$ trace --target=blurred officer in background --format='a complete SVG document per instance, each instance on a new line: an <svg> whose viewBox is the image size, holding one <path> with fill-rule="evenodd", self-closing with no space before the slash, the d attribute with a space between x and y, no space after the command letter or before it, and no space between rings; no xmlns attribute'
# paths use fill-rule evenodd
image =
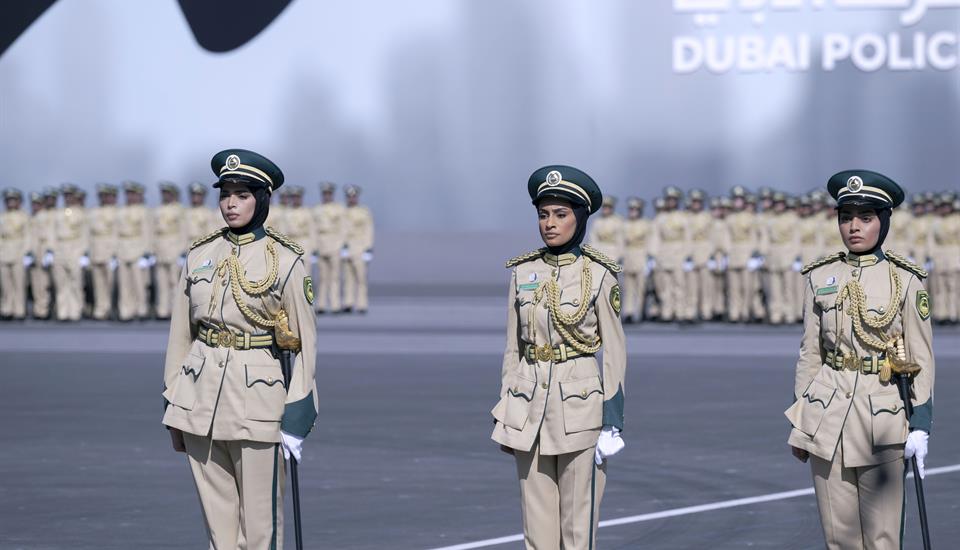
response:
<svg viewBox="0 0 960 550"><path fill-rule="evenodd" d="M205 203L207 194L207 186L199 182L193 182L188 186L190 206L186 211L185 221L186 229L186 240L188 244L222 226L224 222L218 211L208 208Z"/></svg>
<svg viewBox="0 0 960 550"><path fill-rule="evenodd" d="M117 224L118 211L117 207L118 187L110 184L97 184L97 191L99 206L91 209L88 215L90 231L90 264L94 305L93 306L92 317L97 320L105 320L114 316L113 294L116 278L118 245Z"/></svg>
<svg viewBox="0 0 960 550"><path fill-rule="evenodd" d="M960 290L957 286L957 279L960 272L960 227L953 208L955 197L950 191L936 195L935 211L931 218L930 228L931 270L931 293L935 300L933 310L933 320L938 323L956 322L958 318L958 296Z"/></svg>
<svg viewBox="0 0 960 550"><path fill-rule="evenodd" d="M683 319L685 301L684 294L683 267L688 255L690 239L689 228L683 213L679 211L679 202L683 192L671 185L664 190L664 207L653 219L652 243L651 247L655 261L654 278L660 305L660 321L669 322Z"/></svg>
<svg viewBox="0 0 960 550"><path fill-rule="evenodd" d="M346 311L352 311L355 306L358 312L365 313L368 308L367 263L372 260L372 255L374 240L374 228L372 216L368 208L359 204L359 197L361 190L357 185L347 185L345 189L347 204L345 216L346 238L346 244L343 255L344 263L343 305Z"/></svg>
<svg viewBox="0 0 960 550"><path fill-rule="evenodd" d="M301 186L290 186L288 191L289 195L289 205L285 215L286 225L286 231L283 232L290 238L309 251L313 241L315 232L313 224L313 215L310 209L304 207L304 200L305 189ZM312 266L308 263L308 270L312 270ZM304 260L309 262L309 257Z"/></svg>
<svg viewBox="0 0 960 550"><path fill-rule="evenodd" d="M335 200L335 184L323 181L320 185L321 191L321 203L314 207L313 214L315 233L315 248L318 260L319 292L315 301L316 312L322 314L328 311L336 313L341 310L340 282L341 272L341 252L345 245L345 234L346 210L344 206Z"/></svg>
<svg viewBox="0 0 960 550"><path fill-rule="evenodd" d="M3 192L5 211L0 214L0 318L5 319L23 320L26 315L26 265L29 248L28 228L29 224L29 216L22 208L23 194L19 189L7 188Z"/></svg>
<svg viewBox="0 0 960 550"><path fill-rule="evenodd" d="M64 207L55 211L53 221L55 226L54 261L52 269L53 282L56 293L56 318L60 321L77 321L81 319L84 307L84 271L89 265L89 227L86 213L84 208L85 192L72 183L62 185L61 190L64 202Z"/></svg>
<svg viewBox="0 0 960 550"><path fill-rule="evenodd" d="M144 186L137 182L129 181L123 183L126 204L119 210L117 221L118 243L118 318L122 321L129 321L136 318L146 319L149 313L148 296L149 272L153 230L150 213L144 204Z"/></svg>
<svg viewBox="0 0 960 550"><path fill-rule="evenodd" d="M616 213L617 198L612 196L604 196L600 216L593 221L588 242L592 246L607 256L619 262L623 260L624 248L623 218Z"/></svg>
<svg viewBox="0 0 960 550"><path fill-rule="evenodd" d="M762 238L766 269L769 322L773 324L793 323L796 319L798 299L794 296L797 286L795 282L797 275L793 268L795 262L799 261L800 254L798 218L787 209L787 198L784 193L777 191L772 194L772 210L763 217Z"/></svg>
<svg viewBox="0 0 960 550"><path fill-rule="evenodd" d="M685 289L682 293L686 299L683 319L688 322L699 320L709 320L713 317L711 287L711 272L707 264L714 252L714 245L711 232L715 222L710 214L704 208L707 195L703 190L694 189L688 192L688 204L685 218L688 226L690 239L687 251L688 255L684 262L684 285Z"/></svg>
<svg viewBox="0 0 960 550"><path fill-rule="evenodd" d="M161 196L161 205L154 210L151 224L154 234L152 251L155 255L154 276L154 304L156 316L161 319L170 318L174 290L176 286L180 269L179 263L189 244L183 206L180 202L180 191L177 185L168 181L161 181L159 185Z"/></svg>
<svg viewBox="0 0 960 550"><path fill-rule="evenodd" d="M726 216L732 204L728 197L713 197L711 201L710 215L712 219L709 231L710 239L710 254L706 265L709 273L707 289L703 293L709 302L710 314L706 319L727 319L727 299L726 274L730 242L729 228L726 222Z"/></svg>
<svg viewBox="0 0 960 550"><path fill-rule="evenodd" d="M643 217L644 201L636 197L627 198L628 215L623 224L624 245L623 266L623 318L626 323L641 322L645 313L644 308L648 270L647 263L650 255L651 221Z"/></svg>

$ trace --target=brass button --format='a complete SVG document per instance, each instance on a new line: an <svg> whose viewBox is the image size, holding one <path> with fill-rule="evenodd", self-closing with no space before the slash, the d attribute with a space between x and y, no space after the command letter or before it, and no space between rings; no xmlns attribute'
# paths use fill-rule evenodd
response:
<svg viewBox="0 0 960 550"><path fill-rule="evenodd" d="M586 397L587 395L587 390L585 389L581 391L581 395L582 397Z"/></svg>
<svg viewBox="0 0 960 550"><path fill-rule="evenodd" d="M858 269L854 269L851 271L851 275L854 277L858 277L859 275L859 271Z"/></svg>
<svg viewBox="0 0 960 550"><path fill-rule="evenodd" d="M572 302L572 305L576 307L580 305L580 303L578 299L574 299Z"/></svg>
<svg viewBox="0 0 960 550"><path fill-rule="evenodd" d="M884 313L885 309L885 307L884 306L880 306L878 309L879 313Z"/></svg>
<svg viewBox="0 0 960 550"><path fill-rule="evenodd" d="M518 386L515 386L512 391L515 393L518 393Z"/></svg>
<svg viewBox="0 0 960 550"><path fill-rule="evenodd" d="M218 365L220 367L218 368L223 368L225 366L223 361L220 361Z"/></svg>
<svg viewBox="0 0 960 550"><path fill-rule="evenodd" d="M548 388L548 384L545 382L544 381L541 385L542 389L546 389Z"/></svg>
<svg viewBox="0 0 960 550"><path fill-rule="evenodd" d="M846 398L848 399L852 398L853 394L852 392L847 392L846 394Z"/></svg>
<svg viewBox="0 0 960 550"><path fill-rule="evenodd" d="M271 377L268 377L267 380L268 384L272 383L275 380Z"/></svg>
<svg viewBox="0 0 960 550"><path fill-rule="evenodd" d="M551 271L553 277L557 277L558 272L557 269L553 269L552 272Z"/></svg>

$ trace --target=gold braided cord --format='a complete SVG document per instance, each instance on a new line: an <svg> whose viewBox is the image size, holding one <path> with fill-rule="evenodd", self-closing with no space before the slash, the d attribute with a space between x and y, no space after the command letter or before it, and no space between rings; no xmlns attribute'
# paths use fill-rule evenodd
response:
<svg viewBox="0 0 960 550"><path fill-rule="evenodd" d="M883 314L874 316L869 315L866 303L866 294L859 280L849 280L838 294L837 307L842 312L844 302L850 300L846 312L851 318L855 335L864 345L885 354L887 359L879 374L881 381L888 382L893 372L912 374L919 371L919 366L906 361L904 346L901 333L886 340L871 334L865 329L864 324L875 330L880 331L891 324L899 311L899 303L903 293L902 281L891 262L889 269L891 284L893 290L888 308ZM843 325L841 325L838 337L838 345L842 341Z"/></svg>
<svg viewBox="0 0 960 550"><path fill-rule="evenodd" d="M276 325L276 320L264 318L250 309L243 299L243 293L249 296L258 296L270 289L278 279L279 271L279 262L277 252L273 242L268 242L266 248L271 258L271 265L268 273L262 280L253 282L247 280L242 272L235 250L225 259L218 264L217 273L219 277L223 277L229 268L230 274L230 286L235 303L245 317L253 323L269 329Z"/></svg>
<svg viewBox="0 0 960 550"><path fill-rule="evenodd" d="M589 257L584 257L581 278L581 299L577 310L572 314L566 314L560 311L560 290L558 282L552 279L545 284L548 301L548 307L553 325L565 343L584 354L593 354L601 349L601 341L599 337L588 337L579 333L574 327L583 320L589 310L589 306L592 283L592 273L589 267L590 261Z"/></svg>

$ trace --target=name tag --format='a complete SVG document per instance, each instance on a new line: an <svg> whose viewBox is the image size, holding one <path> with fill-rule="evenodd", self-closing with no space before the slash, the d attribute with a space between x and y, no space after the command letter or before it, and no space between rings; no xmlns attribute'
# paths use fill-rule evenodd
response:
<svg viewBox="0 0 960 550"><path fill-rule="evenodd" d="M838 286L831 286L827 287L823 287L816 290L816 294L817 296L833 294L838 292Z"/></svg>
<svg viewBox="0 0 960 550"><path fill-rule="evenodd" d="M534 290L538 289L540 283L538 282L531 282L533 283L528 283L520 284L518 288L522 291L527 290Z"/></svg>

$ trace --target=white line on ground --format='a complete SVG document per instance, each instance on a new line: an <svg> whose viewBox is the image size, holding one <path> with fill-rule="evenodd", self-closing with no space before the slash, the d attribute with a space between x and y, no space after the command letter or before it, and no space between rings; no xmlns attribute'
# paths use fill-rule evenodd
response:
<svg viewBox="0 0 960 550"><path fill-rule="evenodd" d="M608 527L674 517L766 502L793 498L814 494L814 488L810 488L768 494L679 508L657 512L607 520L599 522L599 527ZM431 550L469 550L523 541L523 534L518 534L502 537L438 548ZM960 471L960 464L927 469L925 475L926 477ZM913 478L912 472L906 477Z"/></svg>

